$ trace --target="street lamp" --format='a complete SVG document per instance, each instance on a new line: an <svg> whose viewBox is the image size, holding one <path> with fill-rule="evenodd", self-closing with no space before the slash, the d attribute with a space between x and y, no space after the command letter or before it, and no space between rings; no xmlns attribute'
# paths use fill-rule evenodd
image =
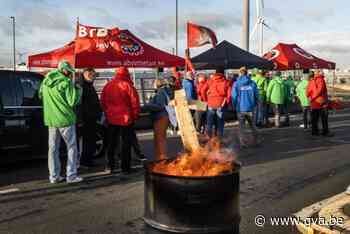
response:
<svg viewBox="0 0 350 234"><path fill-rule="evenodd" d="M13 16L9 17L12 19L13 33L13 70L16 71L16 52L15 37L15 17Z"/></svg>

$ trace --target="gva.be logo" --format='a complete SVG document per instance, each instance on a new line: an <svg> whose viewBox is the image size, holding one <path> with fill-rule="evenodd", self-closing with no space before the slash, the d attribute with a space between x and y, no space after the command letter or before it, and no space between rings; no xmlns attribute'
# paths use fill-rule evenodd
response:
<svg viewBox="0 0 350 234"><path fill-rule="evenodd" d="M106 28L91 28L80 25L79 24L78 31L78 37L82 38L87 37L93 38L94 37L106 37L108 34L108 29Z"/></svg>

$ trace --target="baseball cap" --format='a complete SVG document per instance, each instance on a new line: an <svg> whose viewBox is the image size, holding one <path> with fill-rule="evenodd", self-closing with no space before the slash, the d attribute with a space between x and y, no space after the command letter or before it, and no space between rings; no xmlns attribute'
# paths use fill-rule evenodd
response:
<svg viewBox="0 0 350 234"><path fill-rule="evenodd" d="M65 60L63 60L59 62L58 67L58 68L60 71L65 70L72 73L75 73L75 69L71 66L69 62Z"/></svg>

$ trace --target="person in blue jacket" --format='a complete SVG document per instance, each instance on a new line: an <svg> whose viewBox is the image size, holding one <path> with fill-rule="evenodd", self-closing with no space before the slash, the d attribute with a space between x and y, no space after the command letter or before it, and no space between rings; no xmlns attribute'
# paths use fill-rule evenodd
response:
<svg viewBox="0 0 350 234"><path fill-rule="evenodd" d="M241 144L245 142L242 142L245 128L245 122L247 121L255 139L256 142L257 138L257 131L255 127L254 120L254 109L255 109L259 99L259 92L256 84L247 74L247 69L243 66L240 70L240 76L237 81L234 85L232 91L232 102L236 109L238 115L240 136Z"/></svg>
<svg viewBox="0 0 350 234"><path fill-rule="evenodd" d="M187 100L196 100L197 98L196 90L195 86L194 79L192 72L188 71L186 74L186 75L182 82L182 86L185 91Z"/></svg>

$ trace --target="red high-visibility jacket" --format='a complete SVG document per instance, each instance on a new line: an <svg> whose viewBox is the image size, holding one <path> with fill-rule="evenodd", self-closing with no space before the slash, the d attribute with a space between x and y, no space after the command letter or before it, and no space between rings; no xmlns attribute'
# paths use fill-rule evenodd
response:
<svg viewBox="0 0 350 234"><path fill-rule="evenodd" d="M319 75L310 80L306 91L306 94L310 101L311 105L311 109L319 109L327 107L328 97L327 87L323 76Z"/></svg>
<svg viewBox="0 0 350 234"><path fill-rule="evenodd" d="M139 116L140 108L140 104L139 97L137 91L134 86L129 74L116 74L112 81L106 84L106 85L103 89L101 96L101 105L103 110L106 115L107 120L109 124L116 125L126 126L132 124Z"/></svg>
<svg viewBox="0 0 350 234"><path fill-rule="evenodd" d="M225 78L223 74L219 73L217 73L213 75L211 79L209 79L201 91L201 95L208 104L208 107L212 108L216 108L223 107L228 102L227 97L229 86L228 82Z"/></svg>

